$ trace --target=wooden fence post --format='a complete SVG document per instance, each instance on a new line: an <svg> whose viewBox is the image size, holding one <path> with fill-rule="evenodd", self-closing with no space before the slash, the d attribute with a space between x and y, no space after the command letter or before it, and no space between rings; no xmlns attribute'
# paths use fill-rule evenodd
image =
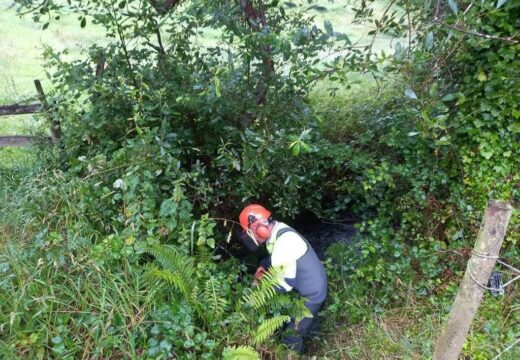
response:
<svg viewBox="0 0 520 360"><path fill-rule="evenodd" d="M59 122L50 110L50 108L45 95L40 80L34 80L35 87L38 93L38 97L42 105L43 112L50 123L50 127L51 135L53 142L57 142L60 138L61 134L61 127Z"/></svg>
<svg viewBox="0 0 520 360"><path fill-rule="evenodd" d="M509 203L497 201L490 201L485 213L483 221L474 248L473 253L467 264L467 268L448 318L434 352L433 360L454 360L458 359L473 319L482 299L485 290L482 285L487 286L487 284L498 256L507 228L513 208Z"/></svg>

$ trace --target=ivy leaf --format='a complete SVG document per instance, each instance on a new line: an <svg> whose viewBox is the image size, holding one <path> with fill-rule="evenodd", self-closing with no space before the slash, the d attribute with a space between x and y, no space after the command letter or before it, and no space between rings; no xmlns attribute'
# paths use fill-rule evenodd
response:
<svg viewBox="0 0 520 360"><path fill-rule="evenodd" d="M86 19L87 18L83 17L80 24L81 28L84 28L86 25Z"/></svg>
<svg viewBox="0 0 520 360"><path fill-rule="evenodd" d="M126 4L126 0L124 0L122 1L118 4L118 6L121 10L122 9L124 8Z"/></svg>
<svg viewBox="0 0 520 360"><path fill-rule="evenodd" d="M485 146L480 148L480 152L483 157L488 160L493 156L494 152L494 150L493 149L488 147L489 146Z"/></svg>
<svg viewBox="0 0 520 360"><path fill-rule="evenodd" d="M508 0L498 0L496 6L497 10L498 9L504 5Z"/></svg>
<svg viewBox="0 0 520 360"><path fill-rule="evenodd" d="M451 9L454 13L455 14L459 13L458 12L458 8L457 4L455 0L448 0L448 4Z"/></svg>
<svg viewBox="0 0 520 360"><path fill-rule="evenodd" d="M477 79L482 82L486 81L487 80L487 76L485 72L481 70L477 75Z"/></svg>
<svg viewBox="0 0 520 360"><path fill-rule="evenodd" d="M333 36L334 34L333 27L330 21L326 20L324 22L324 26L326 31L329 36Z"/></svg>
<svg viewBox="0 0 520 360"><path fill-rule="evenodd" d="M520 133L520 121L518 121L508 126L508 130L514 133Z"/></svg>
<svg viewBox="0 0 520 360"><path fill-rule="evenodd" d="M451 143L451 139L450 136L442 136L437 142L436 140L436 145L441 146L449 145Z"/></svg>
<svg viewBox="0 0 520 360"><path fill-rule="evenodd" d="M409 98L412 99L418 99L418 98L415 92L410 87L409 89L405 90L404 94Z"/></svg>

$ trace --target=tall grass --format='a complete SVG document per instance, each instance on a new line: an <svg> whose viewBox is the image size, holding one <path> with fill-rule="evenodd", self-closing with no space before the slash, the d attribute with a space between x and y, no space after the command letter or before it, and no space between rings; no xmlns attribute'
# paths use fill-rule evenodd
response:
<svg viewBox="0 0 520 360"><path fill-rule="evenodd" d="M149 325L145 321L145 315L154 307L154 291L148 291L139 272L128 267L116 274L92 262L87 258L74 258L72 254L63 253L56 259L46 256L47 252L55 250L48 246L41 251L29 246L17 246L11 243L0 256L0 270L6 276L2 276L0 282L0 357L4 359L19 358L41 359L55 357L77 359L139 357L140 346L139 339Z"/></svg>

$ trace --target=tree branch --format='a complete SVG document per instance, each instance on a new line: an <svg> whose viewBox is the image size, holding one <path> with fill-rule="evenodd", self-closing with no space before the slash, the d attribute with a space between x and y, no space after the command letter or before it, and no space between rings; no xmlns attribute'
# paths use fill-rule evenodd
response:
<svg viewBox="0 0 520 360"><path fill-rule="evenodd" d="M455 31L463 33L468 35L480 37L490 40L495 40L504 41L512 44L516 44L520 43L520 41L515 39L515 36L506 37L502 37L486 34L464 29L453 25L447 24L438 20L435 20L435 22L445 27Z"/></svg>

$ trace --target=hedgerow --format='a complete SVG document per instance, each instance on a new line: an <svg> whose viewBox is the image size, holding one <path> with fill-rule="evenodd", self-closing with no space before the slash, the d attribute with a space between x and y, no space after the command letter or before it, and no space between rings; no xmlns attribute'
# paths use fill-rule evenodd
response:
<svg viewBox="0 0 520 360"><path fill-rule="evenodd" d="M46 21L67 8L81 14L82 28L93 22L105 28L109 44L88 49L84 59L71 61L49 48L46 52L49 76L53 83L52 106L61 122L63 139L47 156L39 172L20 193L28 231L21 249L6 250L1 259L6 278L0 283L0 344L6 357L125 357L232 358L233 354L255 358L251 346L268 354L274 346L262 344L288 317L299 312L302 304L287 297L275 297L270 307L243 306L243 299L262 299L263 287L251 293L247 268L233 258L232 221L244 203L255 201L272 208L280 218L290 218L307 210L329 220L349 211L359 218L360 239L353 246L334 245L327 263L332 294L325 310L330 322L348 317L355 322L403 300L403 288L434 302L453 291L452 284L477 231L488 198L519 200L519 47L515 25L519 6L507 3L498 10L486 3L467 5L464 13L449 7L429 7L397 1L398 9L379 23L376 32L410 36L408 45L395 45L396 54L371 54L371 46L362 49L326 22L323 30L313 25L312 18L273 1L114 2L101 0L66 4L47 3L35 17ZM350 89L348 101L338 100L337 84L350 86L351 71L371 74L376 80L357 93ZM511 222L503 253L511 260L518 254L518 218ZM208 29L222 33L216 44L202 46L194 39ZM367 1L355 9L359 21L376 21ZM332 96L310 94L314 83L330 80ZM324 53L339 54L328 63L320 60Z"/></svg>

